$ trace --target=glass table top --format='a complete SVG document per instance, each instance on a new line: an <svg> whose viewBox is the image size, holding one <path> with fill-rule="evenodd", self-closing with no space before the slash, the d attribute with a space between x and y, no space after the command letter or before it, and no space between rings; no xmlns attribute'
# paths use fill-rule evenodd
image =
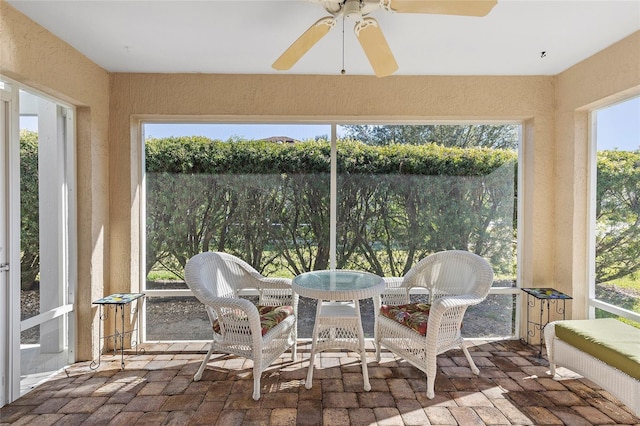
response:
<svg viewBox="0 0 640 426"><path fill-rule="evenodd" d="M539 299L572 299L572 297L552 288L521 288L521 290Z"/></svg>
<svg viewBox="0 0 640 426"><path fill-rule="evenodd" d="M293 287L300 295L308 297L328 299L336 298L353 299L358 299L370 297L383 291L385 286L384 281L381 277L367 272L347 270L325 270L321 271L312 271L296 276L293 280Z"/></svg>
<svg viewBox="0 0 640 426"><path fill-rule="evenodd" d="M139 298L144 296L144 293L115 293L92 302L94 304L127 304Z"/></svg>

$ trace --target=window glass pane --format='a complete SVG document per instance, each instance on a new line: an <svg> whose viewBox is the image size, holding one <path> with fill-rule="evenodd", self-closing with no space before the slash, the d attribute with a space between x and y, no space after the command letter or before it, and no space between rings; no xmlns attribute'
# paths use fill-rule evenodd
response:
<svg viewBox="0 0 640 426"><path fill-rule="evenodd" d="M38 384L49 377L63 367L70 364L68 333L60 333L61 327L65 327L69 323L68 314L62 316L30 328L21 332L20 359L21 395L31 390Z"/></svg>
<svg viewBox="0 0 640 426"><path fill-rule="evenodd" d="M65 314L48 321L36 316L46 313L56 315L60 307L74 304L69 295L71 290L69 272L75 268L72 257L73 244L69 242L73 233L69 204L73 198L69 189L74 187L66 153L73 151L72 140L66 131L68 123L65 115L69 110L53 101L20 89L19 93L20 191L20 311L21 321L32 319L27 323L22 322L21 327L30 327L21 332L21 391L25 391L41 373L52 373L70 363L69 351L70 317Z"/></svg>
<svg viewBox="0 0 640 426"><path fill-rule="evenodd" d="M617 315L608 311L601 309L597 308L595 309L596 313L596 318L616 318L621 321L637 328L640 328L640 322L634 321Z"/></svg>
<svg viewBox="0 0 640 426"><path fill-rule="evenodd" d="M211 124L177 125L146 124L145 128L146 140L146 247L147 289L184 288L184 266L190 257L203 251L223 251L238 256L265 276L290 278L304 271L327 268L329 259L329 167L330 146L327 140L331 126ZM163 310L153 313L155 298L148 298L152 301L147 306L147 340L191 340L194 333L204 339L211 339L210 326L205 327L206 333L191 328L183 333L171 331L173 327L189 327L186 314L185 321L173 320L170 327L154 329L155 323L164 324ZM304 299L300 304L302 317L315 314L315 301ZM177 311L189 299L179 298L166 305Z"/></svg>
<svg viewBox="0 0 640 426"><path fill-rule="evenodd" d="M429 254L448 249L468 250L487 258L496 273L496 286L514 287L516 282L516 225L515 183L519 129L516 125L347 125L337 128L341 137L338 147L338 195L337 268L366 270L384 276L402 276L416 263ZM508 311L504 311L504 303L489 298L481 307L495 311L495 318L503 318L504 325L498 328L503 336L511 336L513 329L512 306L507 296ZM475 337L494 335L497 331L482 329ZM477 314L484 315L479 308Z"/></svg>
<svg viewBox="0 0 640 426"><path fill-rule="evenodd" d="M21 242L21 320L40 314L40 238L39 191L40 183L39 168L38 105L38 98L26 92L20 91L20 166Z"/></svg>
<svg viewBox="0 0 640 426"><path fill-rule="evenodd" d="M515 294L489 294L483 302L477 305L469 307L464 318L462 330L462 336L466 338L501 338L513 336L516 334L515 325L516 305L519 299Z"/></svg>
<svg viewBox="0 0 640 426"><path fill-rule="evenodd" d="M292 277L302 272L330 268L330 126L294 126L201 124L195 125L145 124L146 180L147 290L184 288L183 267L190 257L203 251L224 251L242 258L265 276ZM487 258L496 270L496 286L515 287L516 260L515 179L519 125L475 125L471 126L338 126L337 268L367 270L383 276L402 276L417 260L436 251L453 248L471 250ZM166 323L163 310L151 311L162 302L148 297L146 330L148 340L193 339L186 334L174 333L155 325ZM500 327L493 327L475 337L514 332L510 296L500 296L500 302L486 304L494 310L509 304ZM300 298L299 337L311 337L316 300ZM373 338L373 307L366 300L361 303L365 336ZM186 303L185 298L168 298L175 304ZM208 326L204 339L211 338Z"/></svg>
<svg viewBox="0 0 640 426"><path fill-rule="evenodd" d="M597 134L597 168L595 258L595 295L597 299L623 309L640 314L640 211L638 198L640 185L640 98L635 98L596 112ZM596 310L596 317L605 316L604 311Z"/></svg>
<svg viewBox="0 0 640 426"><path fill-rule="evenodd" d="M212 336L211 327L204 305L194 297L145 297L146 317L146 340L177 340L210 340Z"/></svg>
<svg viewBox="0 0 640 426"><path fill-rule="evenodd" d="M470 250L488 259L502 280L515 280L515 176L517 160L518 127L513 125L458 125L406 126L391 125L387 126L342 126L338 130L346 135L338 147L338 267L356 267L387 276L401 276L415 263L428 254L447 249Z"/></svg>

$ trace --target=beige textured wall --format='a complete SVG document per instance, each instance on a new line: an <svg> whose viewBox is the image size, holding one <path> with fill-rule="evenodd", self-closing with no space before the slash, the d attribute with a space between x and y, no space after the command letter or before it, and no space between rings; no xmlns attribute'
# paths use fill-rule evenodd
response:
<svg viewBox="0 0 640 426"><path fill-rule="evenodd" d="M76 134L78 222L78 282L76 311L77 315L77 339L79 343L76 352L78 359L90 359L97 354L98 343L97 334L96 310L90 303L103 295L103 286L109 270L108 251L109 218L108 213L108 161L109 82L107 73L91 61L4 2L0 0L0 74L48 94L77 107L77 120Z"/></svg>
<svg viewBox="0 0 640 426"><path fill-rule="evenodd" d="M522 273L524 286L552 282L554 275L554 176L553 171L555 116L555 77L388 77L380 80L374 77L274 75L116 74L112 76L110 136L111 151L112 263L123 267L111 269L110 282L122 286L111 290L125 290L141 282L136 248L140 237L136 223L139 214L136 166L140 164L141 146L129 138L131 122L140 116L196 115L201 118L214 117L222 120L240 118L260 120L330 120L371 119L402 120L501 119L520 120L525 123L524 164L523 216L525 223L522 235Z"/></svg>
<svg viewBox="0 0 640 426"><path fill-rule="evenodd" d="M588 312L586 302L588 295L588 225L589 197L590 131L589 110L623 99L640 94L640 32L637 32L558 75L555 96L557 100L555 163L555 200L563 208L557 210L555 219L557 235L554 241L556 257L555 285L573 295L573 318L586 318Z"/></svg>

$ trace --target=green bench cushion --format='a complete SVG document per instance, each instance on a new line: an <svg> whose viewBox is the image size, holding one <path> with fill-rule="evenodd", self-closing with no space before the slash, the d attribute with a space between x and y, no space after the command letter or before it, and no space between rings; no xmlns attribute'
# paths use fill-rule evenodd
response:
<svg viewBox="0 0 640 426"><path fill-rule="evenodd" d="M572 320L560 321L555 324L555 333L558 338L578 349L598 359L640 381L640 330L613 318L604 318L591 320Z"/></svg>

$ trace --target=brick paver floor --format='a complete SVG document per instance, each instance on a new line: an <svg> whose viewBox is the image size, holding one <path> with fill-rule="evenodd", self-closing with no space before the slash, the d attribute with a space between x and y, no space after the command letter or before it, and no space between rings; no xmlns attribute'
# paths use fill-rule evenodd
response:
<svg viewBox="0 0 640 426"><path fill-rule="evenodd" d="M120 356L104 356L97 371L90 370L88 362L77 363L14 402L0 409L1 425L91 425L98 424L121 425L201 424L212 425L593 425L640 425L640 419L603 389L566 369L559 369L560 378L549 378L547 361L537 358L537 350L518 341L473 342L470 348L480 370L479 377L472 374L461 351L452 351L440 356L435 399L426 398L426 380L423 373L387 352L379 363L375 362L372 344L369 340L367 358L372 389L366 393L363 388L360 361L354 352L325 352L316 359L313 387L308 390L304 387L309 359L309 341L300 341L297 360L292 362L288 354L266 371L261 380L261 400L253 401L251 362L232 356L213 356L200 382L191 380L206 350L206 343L146 344L144 353L127 355L125 370L120 370Z"/></svg>

